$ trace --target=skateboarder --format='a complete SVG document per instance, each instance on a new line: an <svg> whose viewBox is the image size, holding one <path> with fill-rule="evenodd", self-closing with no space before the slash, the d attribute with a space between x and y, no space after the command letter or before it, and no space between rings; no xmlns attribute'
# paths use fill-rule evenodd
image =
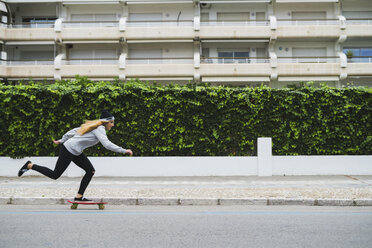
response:
<svg viewBox="0 0 372 248"><path fill-rule="evenodd" d="M54 171L48 168L34 164L30 161L27 161L18 172L18 176L21 177L26 172L31 169L36 171L52 179L58 179L64 172L72 161L78 166L87 172L82 179L78 193L73 201L83 201L81 202L91 201L84 197L83 198L84 193L94 174L95 170L92 164L83 152L84 149L95 145L99 142L107 149L116 152L131 155L132 157L133 153L130 149L125 149L110 142L106 134L114 125L114 116L104 109L99 120L87 121L79 127L73 129L69 131L59 140L53 140L54 144L61 144L60 152Z"/></svg>

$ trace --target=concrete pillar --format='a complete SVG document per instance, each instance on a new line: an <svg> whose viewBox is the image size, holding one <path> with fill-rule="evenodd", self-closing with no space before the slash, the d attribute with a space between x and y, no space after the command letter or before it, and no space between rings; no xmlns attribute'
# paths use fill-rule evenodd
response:
<svg viewBox="0 0 372 248"><path fill-rule="evenodd" d="M126 67L128 52L128 45L125 40L119 44L121 44L121 53L119 57L119 78L121 81L125 81L126 79L125 69Z"/></svg>
<svg viewBox="0 0 372 248"><path fill-rule="evenodd" d="M195 1L197 2L194 2L194 31L200 31L200 6L199 1Z"/></svg>
<svg viewBox="0 0 372 248"><path fill-rule="evenodd" d="M272 176L273 172L272 165L272 138L258 138L257 145L258 165L258 176Z"/></svg>
<svg viewBox="0 0 372 248"><path fill-rule="evenodd" d="M64 20L68 20L68 10L66 5L61 5L60 11L59 14L59 18L63 18Z"/></svg>
<svg viewBox="0 0 372 248"><path fill-rule="evenodd" d="M194 41L194 67L195 69L199 69L200 67L200 43L201 45L200 41Z"/></svg>

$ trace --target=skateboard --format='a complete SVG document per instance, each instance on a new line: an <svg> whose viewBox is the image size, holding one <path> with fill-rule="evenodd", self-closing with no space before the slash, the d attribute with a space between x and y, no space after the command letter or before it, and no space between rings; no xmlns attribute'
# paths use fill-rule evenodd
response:
<svg viewBox="0 0 372 248"><path fill-rule="evenodd" d="M77 208L79 204L86 205L93 205L97 204L99 209L102 210L106 207L104 205L108 203L106 202L76 202L68 200L68 202L72 204L70 208L73 209L77 209Z"/></svg>

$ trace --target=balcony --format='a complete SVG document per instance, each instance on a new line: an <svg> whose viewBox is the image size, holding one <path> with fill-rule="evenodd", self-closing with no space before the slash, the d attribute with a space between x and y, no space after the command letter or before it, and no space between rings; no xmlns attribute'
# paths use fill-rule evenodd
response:
<svg viewBox="0 0 372 248"><path fill-rule="evenodd" d="M200 29L199 34L200 38L205 39L223 39L246 38L270 38L271 31L270 28L270 22L267 20L257 21L259 20L253 20L249 21L205 21L200 23Z"/></svg>
<svg viewBox="0 0 372 248"><path fill-rule="evenodd" d="M340 58L338 57L278 57L278 63L340 63Z"/></svg>
<svg viewBox="0 0 372 248"><path fill-rule="evenodd" d="M8 25L4 25L0 27L0 34L3 33L2 39L6 41L54 41L55 36L54 27L54 23L48 23L43 22L39 23L23 23Z"/></svg>
<svg viewBox="0 0 372 248"><path fill-rule="evenodd" d="M336 19L312 20L295 20L289 19L275 20L225 21L204 21L200 22L200 27L196 27L193 20L175 21L127 21L124 17L118 21L114 22L62 22L62 19L57 20L56 23L48 22L39 22L14 24L0 27L0 34L4 33L3 40L18 41L55 40L56 38L64 40L119 40L121 37L130 40L150 40L155 39L162 40L171 39L180 40L185 39L190 40L197 36L203 39L267 39L271 37L274 31L277 38L338 38L343 32L349 37L372 37L372 20L368 19L347 19L344 24L342 20Z"/></svg>
<svg viewBox="0 0 372 248"><path fill-rule="evenodd" d="M243 81L260 81L264 82L268 81L271 74L270 58L242 57L236 58L216 57L209 57L201 59L200 70L200 74L203 78L203 81L210 82L219 82L228 81L232 82Z"/></svg>
<svg viewBox="0 0 372 248"><path fill-rule="evenodd" d="M194 63L194 59L185 57L186 58L128 58L126 61L127 64L142 64L140 65L150 64L154 65L159 64L171 64L169 65L176 64L183 64L185 65Z"/></svg>
<svg viewBox="0 0 372 248"><path fill-rule="evenodd" d="M102 58L98 59L76 59L62 60L62 65L118 65L118 58Z"/></svg>
<svg viewBox="0 0 372 248"><path fill-rule="evenodd" d="M146 77L144 78L152 77L156 78L163 77L161 78L171 77L169 78L186 77L193 78L195 69L194 68L194 58L184 57L186 58L150 58L146 59L142 58L129 58L126 60L126 64L124 72L127 77L134 78L136 77L141 78Z"/></svg>
<svg viewBox="0 0 372 248"><path fill-rule="evenodd" d="M202 58L201 60L201 64L245 64L260 63L258 64L265 63L270 63L270 58L250 57L236 57L232 58L220 57L210 57L206 58Z"/></svg>
<svg viewBox="0 0 372 248"><path fill-rule="evenodd" d="M311 76L315 77L322 76L338 76L341 74L340 57L277 57L277 72L279 76L292 77Z"/></svg>
<svg viewBox="0 0 372 248"><path fill-rule="evenodd" d="M287 19L289 20L283 19L277 21L277 37L280 38L338 38L341 34L340 24L340 20L336 19L312 20L314 19L308 20L303 19L299 20Z"/></svg>
<svg viewBox="0 0 372 248"><path fill-rule="evenodd" d="M153 39L161 39L159 40L168 39L187 39L192 40L195 35L194 28L194 24L192 20L181 20L179 21L127 21L125 29L125 37L130 40Z"/></svg>
<svg viewBox="0 0 372 248"><path fill-rule="evenodd" d="M7 28L11 28L15 29L22 28L33 28L37 29L42 28L54 28L55 21L44 21L42 22L28 22L15 24L11 24L7 26Z"/></svg>
<svg viewBox="0 0 372 248"><path fill-rule="evenodd" d="M299 57L257 58L253 57L247 58L227 58L215 57L201 58L200 68L195 68L195 63L194 58L127 58L124 63L117 58L97 59L75 59L63 60L59 68L55 67L55 61L50 60L20 61L1 61L0 66L0 77L11 78L54 78L57 74L62 78L72 78L76 75L80 75L87 76L91 78L100 78L111 79L120 75L125 75L126 78L159 78L168 79L187 78L191 80L198 73L204 82L224 82L232 81L247 82L251 81L260 82L267 82L276 75L280 81L301 81L310 80L337 81L342 73L346 73L347 76L372 76L372 56L368 57L354 57L347 63L346 67L341 67L340 57Z"/></svg>
<svg viewBox="0 0 372 248"><path fill-rule="evenodd" d="M346 31L347 36L350 37L371 37L372 35L372 19L347 19L346 22L347 26Z"/></svg>
<svg viewBox="0 0 372 248"><path fill-rule="evenodd" d="M354 57L348 59L348 65L346 70L348 75L351 76L372 76L372 56L352 56Z"/></svg>
<svg viewBox="0 0 372 248"><path fill-rule="evenodd" d="M37 78L53 78L54 72L54 61L52 60L6 60L5 62L3 59L0 65L0 77L11 78L26 78L24 79L32 78L36 79Z"/></svg>

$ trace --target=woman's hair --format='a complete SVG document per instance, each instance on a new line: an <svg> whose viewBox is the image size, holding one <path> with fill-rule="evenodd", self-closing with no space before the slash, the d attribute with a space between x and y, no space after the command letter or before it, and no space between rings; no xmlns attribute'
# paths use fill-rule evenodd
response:
<svg viewBox="0 0 372 248"><path fill-rule="evenodd" d="M86 133L87 133L108 122L109 121L97 120L86 120L86 122L81 125L77 132L78 134L83 135Z"/></svg>

